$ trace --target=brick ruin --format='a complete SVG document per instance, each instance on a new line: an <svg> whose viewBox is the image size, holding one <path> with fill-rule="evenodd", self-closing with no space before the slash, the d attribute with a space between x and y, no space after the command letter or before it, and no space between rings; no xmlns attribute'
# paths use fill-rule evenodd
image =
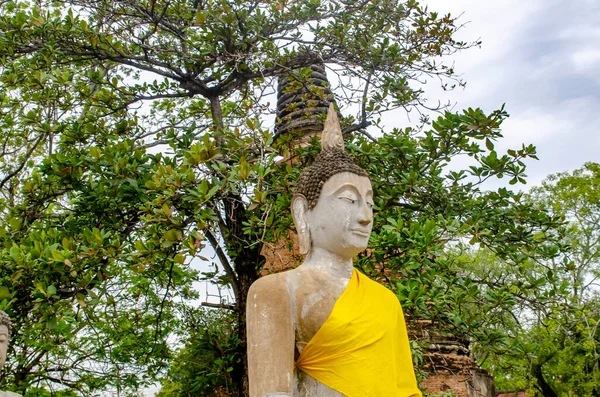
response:
<svg viewBox="0 0 600 397"><path fill-rule="evenodd" d="M424 356L424 368L428 375L420 384L422 390L430 393L445 392L451 392L457 397L495 397L494 379L488 372L480 368L470 356L470 340L466 337L460 337L434 330L430 321L417 320L419 321L407 321L408 324L412 324L411 334L415 339L425 343L426 352Z"/></svg>
<svg viewBox="0 0 600 397"><path fill-rule="evenodd" d="M420 384L422 391L430 393L451 392L457 397L495 397L494 382L493 377L479 366L471 359L468 338L441 333L433 328L431 323L426 321L413 321L406 319L413 337L424 344L426 351L424 355L426 378ZM334 100L324 65L312 65L310 73L310 81L302 83L291 75L279 79L278 90L277 115L275 134L276 139L284 134L293 134L298 137L292 144L303 145L308 138L321 132L329 103ZM287 240L277 243L265 245L262 253L266 259L262 274L279 272L298 265L303 260L298 250L297 236L291 231Z"/></svg>
<svg viewBox="0 0 600 397"><path fill-rule="evenodd" d="M312 136L319 134L323 128L324 119L327 113L330 102L335 100L326 73L325 68L323 64L310 66L310 78L308 82L294 71L287 76L281 77L278 82L277 105L277 117L275 128L274 140L286 134L295 134L295 143L300 144Z"/></svg>

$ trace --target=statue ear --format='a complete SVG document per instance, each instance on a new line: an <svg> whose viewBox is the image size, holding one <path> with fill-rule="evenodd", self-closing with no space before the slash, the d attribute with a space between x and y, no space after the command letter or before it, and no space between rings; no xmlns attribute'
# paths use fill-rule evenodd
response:
<svg viewBox="0 0 600 397"><path fill-rule="evenodd" d="M294 194L291 205L293 218L299 238L300 248L300 254L308 254L311 246L309 223L308 222L308 202L304 195L300 194Z"/></svg>

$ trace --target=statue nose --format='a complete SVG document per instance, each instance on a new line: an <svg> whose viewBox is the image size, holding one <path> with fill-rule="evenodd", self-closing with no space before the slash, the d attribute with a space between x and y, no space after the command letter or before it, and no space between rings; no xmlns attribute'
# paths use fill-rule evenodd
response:
<svg viewBox="0 0 600 397"><path fill-rule="evenodd" d="M362 225L366 225L370 224L373 218L372 212L366 203L361 206L357 221Z"/></svg>

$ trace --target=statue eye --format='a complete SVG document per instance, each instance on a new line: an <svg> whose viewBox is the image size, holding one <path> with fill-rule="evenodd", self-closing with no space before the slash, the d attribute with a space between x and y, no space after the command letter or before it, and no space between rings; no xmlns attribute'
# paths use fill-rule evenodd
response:
<svg viewBox="0 0 600 397"><path fill-rule="evenodd" d="M345 196L341 196L340 199L350 202L352 204L354 204L356 201L357 200L351 197Z"/></svg>

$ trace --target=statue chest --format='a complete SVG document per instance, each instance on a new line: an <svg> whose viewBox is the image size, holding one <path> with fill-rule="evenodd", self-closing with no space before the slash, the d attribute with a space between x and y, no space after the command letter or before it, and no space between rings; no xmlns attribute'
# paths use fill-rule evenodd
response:
<svg viewBox="0 0 600 397"><path fill-rule="evenodd" d="M306 345L313 337L329 317L338 299L342 294L348 282L335 280L335 282L327 282L313 283L302 287L297 290L295 296L295 337L297 354L299 354Z"/></svg>

